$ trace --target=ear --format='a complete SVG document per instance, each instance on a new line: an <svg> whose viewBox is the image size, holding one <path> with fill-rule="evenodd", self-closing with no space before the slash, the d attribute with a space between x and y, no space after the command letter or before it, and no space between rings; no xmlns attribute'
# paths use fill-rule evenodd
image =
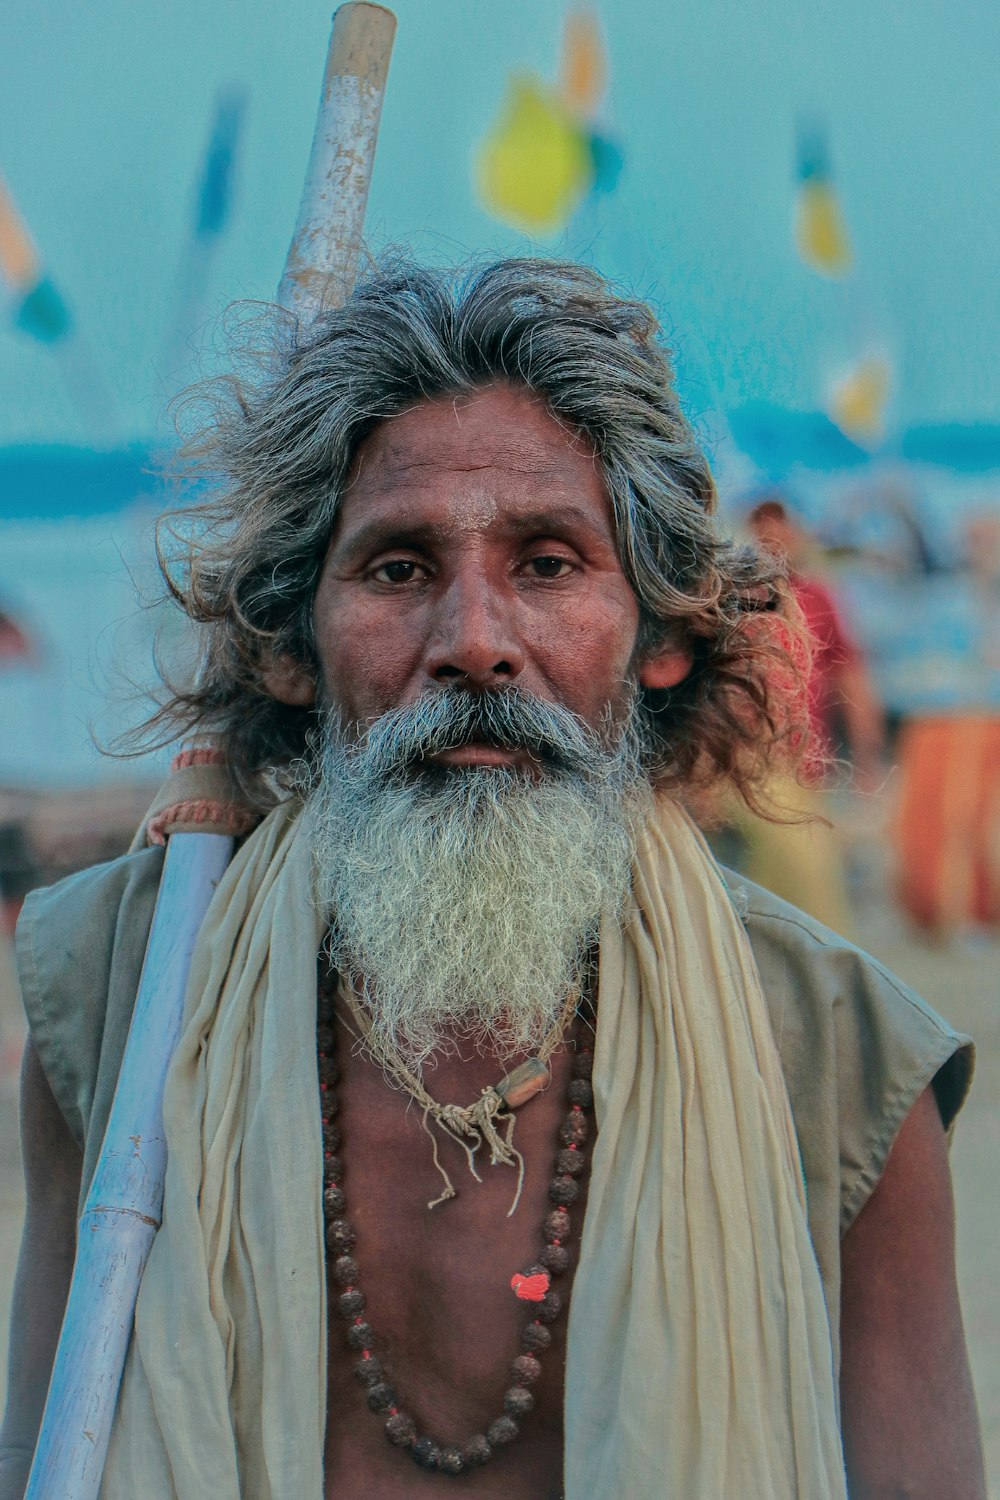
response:
<svg viewBox="0 0 1000 1500"><path fill-rule="evenodd" d="M268 693L278 701L288 706L307 707L313 704L316 698L316 684L313 675L288 652L276 655L262 673L263 683Z"/></svg>
<svg viewBox="0 0 1000 1500"><path fill-rule="evenodd" d="M639 680L642 687L652 690L664 690L675 686L686 678L693 664L693 655L690 649L678 646L676 642L668 642L655 649L644 658L639 669Z"/></svg>

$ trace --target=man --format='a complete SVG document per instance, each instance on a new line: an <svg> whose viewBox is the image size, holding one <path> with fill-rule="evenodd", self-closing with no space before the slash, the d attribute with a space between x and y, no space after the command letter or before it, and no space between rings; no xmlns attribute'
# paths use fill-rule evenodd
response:
<svg viewBox="0 0 1000 1500"><path fill-rule="evenodd" d="M754 767L800 729L788 664L765 613L781 599L772 566L715 533L713 481L679 411L652 315L579 267L512 260L460 280L405 264L376 272L342 309L280 341L273 369L214 412L205 458L224 478L196 516L172 584L189 615L207 625L202 676L166 710L171 723L211 731L262 822L241 846L205 921L164 1107L170 1157L162 1225L146 1270L105 1473L104 1496L407 1496L438 1490L471 1497L842 1496L877 1495L982 1496L982 1464L956 1291L944 1129L962 1101L968 1068L960 1038L873 963L762 893L728 890L680 804L684 793L726 779L752 793ZM23 984L35 1040L24 1067L28 1222L19 1276L7 1453L12 1475L32 1445L71 1257L76 1197L89 1181L127 1022L161 856L149 848L31 900L22 926Z"/></svg>
<svg viewBox="0 0 1000 1500"><path fill-rule="evenodd" d="M810 566L812 544L808 533L779 493L767 488L752 498L745 519L748 531L761 548L778 559L788 570L789 585L809 633L812 652L806 688L814 765L808 777L797 776L779 767L767 787L772 804L786 813L787 821L780 824L754 815L744 803L734 798L731 816L747 847L742 867L749 877L848 938L854 934L841 839L827 817L831 815L821 782L842 723L856 788L869 795L878 789L884 739L883 716L863 654L845 624L832 591Z"/></svg>
<svg viewBox="0 0 1000 1500"><path fill-rule="evenodd" d="M767 491L754 502L746 517L747 528L759 545L786 563L793 593L810 631L814 651L809 683L809 707L813 733L821 752L830 752L836 733L836 719L839 713L859 788L870 792L878 786L884 741L883 717L862 649L847 626L834 593L810 563L813 546L808 533L779 492Z"/></svg>

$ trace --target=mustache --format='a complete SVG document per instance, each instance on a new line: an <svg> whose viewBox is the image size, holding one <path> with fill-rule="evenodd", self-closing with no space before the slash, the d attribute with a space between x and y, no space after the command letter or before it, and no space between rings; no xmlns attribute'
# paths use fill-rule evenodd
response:
<svg viewBox="0 0 1000 1500"><path fill-rule="evenodd" d="M388 779L415 771L433 755L475 742L505 750L526 752L551 771L569 774L590 772L608 757L608 751L591 729L570 710L513 686L476 693L460 687L431 691L413 703L388 711L344 748L350 756L363 756L367 771L374 777ZM344 742L342 727L338 737Z"/></svg>

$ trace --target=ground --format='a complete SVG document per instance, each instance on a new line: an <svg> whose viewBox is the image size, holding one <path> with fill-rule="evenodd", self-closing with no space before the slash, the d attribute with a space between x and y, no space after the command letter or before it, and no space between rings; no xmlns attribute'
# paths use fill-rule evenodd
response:
<svg viewBox="0 0 1000 1500"><path fill-rule="evenodd" d="M965 935L940 948L918 942L893 910L886 891L880 841L872 839L859 861L858 941L921 993L955 1025L973 1036L978 1046L977 1075L970 1099L956 1126L952 1152L958 1215L959 1278L985 1443L991 1495L1000 1500L1000 1308L1000 1285L995 1268L996 1245L1000 1240L1000 1201L994 1187L1000 1148L1000 995L996 977L1000 970L1000 939ZM10 1296L23 1208L17 1134L16 1075L11 1066L12 1006L9 983L0 960L0 1047L6 1042L6 1063L0 1066L0 1342L5 1348ZM0 1399L5 1385L5 1371L0 1367Z"/></svg>

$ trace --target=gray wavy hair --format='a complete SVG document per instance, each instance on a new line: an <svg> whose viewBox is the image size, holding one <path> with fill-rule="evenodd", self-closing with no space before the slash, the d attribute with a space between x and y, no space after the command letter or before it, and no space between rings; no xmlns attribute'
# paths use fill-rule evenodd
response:
<svg viewBox="0 0 1000 1500"><path fill-rule="evenodd" d="M655 735L659 781L695 789L727 778L752 801L754 779L774 743L801 743L804 716L790 715L788 634L759 628L784 597L775 563L720 536L715 519L716 491L707 462L678 404L669 358L649 306L617 295L597 272L579 265L538 259L508 259L470 270L432 269L397 256L374 263L344 305L300 326L281 314L269 325L266 358L195 390L184 409L207 416L181 452L183 461L209 488L164 519L158 543L161 567L172 598L203 628L202 662L194 686L169 685L167 698L138 733L164 742L192 729L218 738L244 791L262 807L273 799L275 777L303 755L316 712L277 703L263 687L263 670L282 651L317 669L311 609L319 575L357 447L378 423L428 398L465 393L502 380L540 395L557 417L589 438L604 470L623 567L639 600L643 647L673 636L693 650L693 670L675 689L645 697Z"/></svg>

